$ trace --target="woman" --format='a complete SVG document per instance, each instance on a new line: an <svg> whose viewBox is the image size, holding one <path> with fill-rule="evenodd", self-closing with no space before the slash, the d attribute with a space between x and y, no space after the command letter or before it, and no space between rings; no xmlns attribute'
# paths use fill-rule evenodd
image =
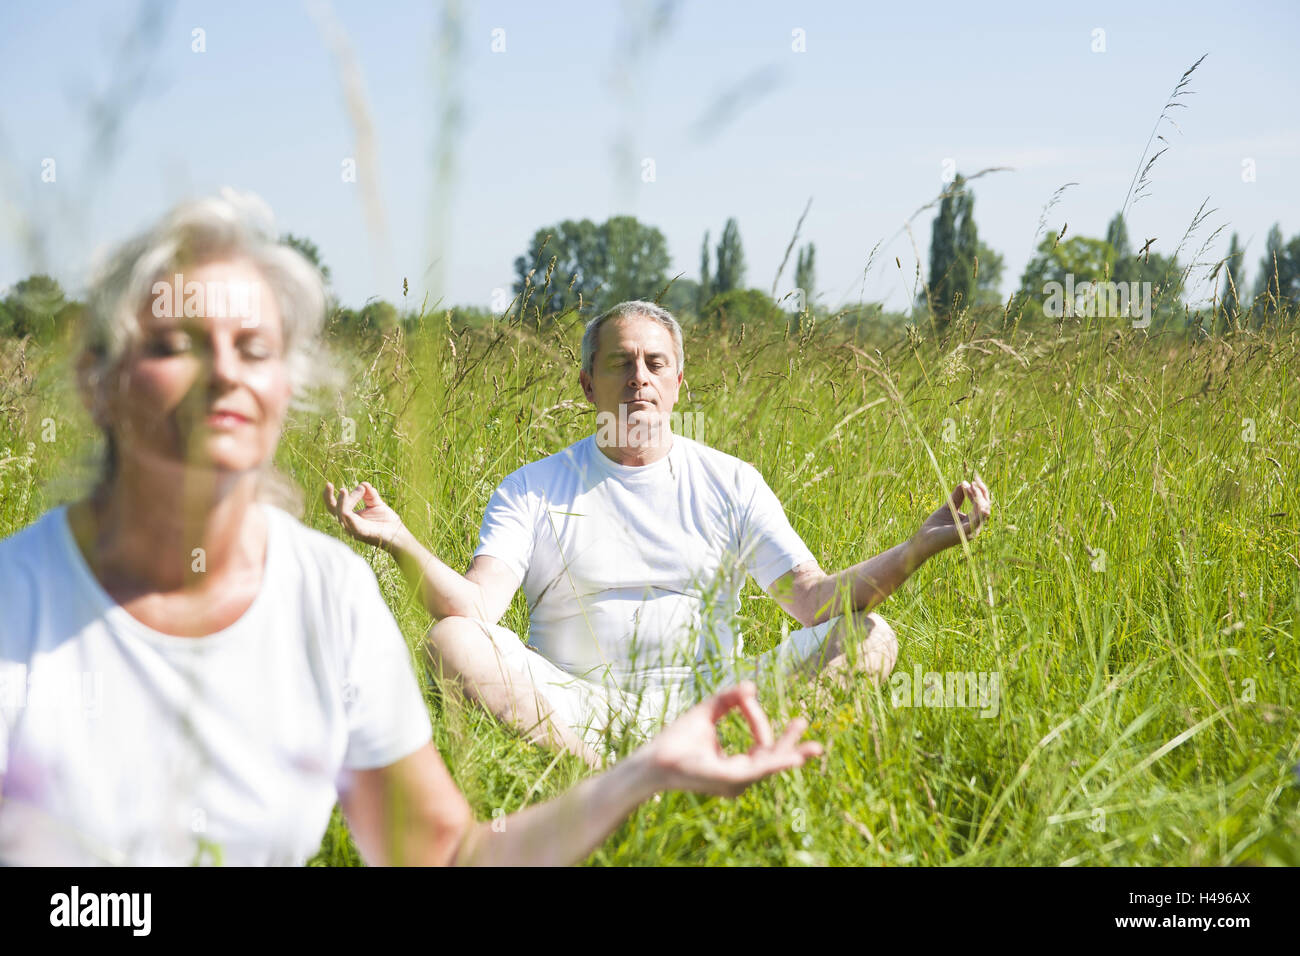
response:
<svg viewBox="0 0 1300 956"><path fill-rule="evenodd" d="M344 544L307 528L268 500L277 492L271 465L289 404L312 383L325 304L319 275L296 251L274 241L269 212L256 198L229 193L181 206L117 252L94 282L78 373L81 393L107 444L106 470L94 492L0 542L0 826L0 862L60 862L301 864L316 851L337 798L369 863L569 863L583 859L637 804L665 788L734 795L765 775L800 765L822 752L798 719L776 740L750 684L723 692L685 714L646 747L561 797L508 817L504 827L477 822L432 745L430 725L405 644L367 565ZM757 742L747 755L726 756L718 745L714 723L739 707Z"/></svg>

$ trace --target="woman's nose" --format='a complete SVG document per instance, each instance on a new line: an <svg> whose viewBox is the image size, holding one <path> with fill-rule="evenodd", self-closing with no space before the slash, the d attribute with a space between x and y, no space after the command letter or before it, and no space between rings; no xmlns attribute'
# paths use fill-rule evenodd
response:
<svg viewBox="0 0 1300 956"><path fill-rule="evenodd" d="M208 368L210 383L213 387L224 387L237 383L239 378L239 357L232 341L224 341L220 338L215 338L211 345L208 357Z"/></svg>

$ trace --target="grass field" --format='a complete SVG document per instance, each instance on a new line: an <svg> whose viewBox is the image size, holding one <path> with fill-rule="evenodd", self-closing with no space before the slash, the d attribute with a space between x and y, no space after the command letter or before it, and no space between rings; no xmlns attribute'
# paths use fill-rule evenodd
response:
<svg viewBox="0 0 1300 956"><path fill-rule="evenodd" d="M959 327L943 346L905 337L869 344L823 324L796 332L752 328L687 332L687 381L678 410L701 413L702 441L754 463L785 505L792 523L828 571L846 567L903 540L956 482L978 470L993 492L994 522L970 546L934 558L880 608L901 640L897 672L997 674L1000 696L995 717L975 707L895 706L896 690L865 687L812 710L810 736L828 746L824 763L760 783L734 802L673 793L644 806L590 858L596 864L959 864L1124 865L1300 863L1296 765L1300 758L1300 505L1295 494L1300 462L1300 336L1242 331L1204 340L1107 324L1085 330L1074 320L1037 328ZM571 316L541 333L506 324L462 332L438 314L365 349L334 343L355 369L336 409L295 419L280 447L280 465L306 490L306 523L339 536L317 495L324 480L374 483L424 541L451 566L467 567L489 492L506 473L591 433L594 417L576 384L580 321ZM71 391L67 350L24 351L7 342L0 388L0 535L7 535L81 490L93 434ZM558 794L587 771L575 760L545 754L429 688L437 746L482 819ZM430 623L384 554L366 552L413 649ZM783 612L749 581L742 629L763 649L780 638ZM359 862L337 813L315 864ZM526 633L526 607L519 595L502 623ZM793 713L793 702L768 701L769 710Z"/></svg>

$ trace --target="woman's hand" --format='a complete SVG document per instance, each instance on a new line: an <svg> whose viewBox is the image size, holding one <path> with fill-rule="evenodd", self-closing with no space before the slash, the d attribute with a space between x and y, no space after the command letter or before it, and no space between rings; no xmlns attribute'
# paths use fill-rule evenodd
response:
<svg viewBox="0 0 1300 956"><path fill-rule="evenodd" d="M341 789L341 802L368 862L457 863L504 866L548 866L574 864L587 857L636 807L660 790L677 789L733 797L764 776L798 766L823 753L820 743L799 741L807 722L795 718L777 741L757 699L755 684L747 682L717 694L685 712L654 739L605 772L583 780L563 794L500 819L475 823L472 812L431 743L390 767L355 772L359 784ZM715 724L737 707L744 713L756 742L748 753L728 756L719 745Z"/></svg>
<svg viewBox="0 0 1300 956"><path fill-rule="evenodd" d="M327 483L323 493L326 505L350 536L367 544L390 550L405 527L397 513L386 504L376 490L368 482L363 482L349 492L345 486L336 491L332 483ZM364 500L364 506L360 512L354 510L357 502Z"/></svg>
<svg viewBox="0 0 1300 956"><path fill-rule="evenodd" d="M808 722L802 718L792 720L779 739L775 739L771 725L757 700L757 691L753 682L743 682L738 686L724 690L685 712L635 755L643 757L655 768L657 789L690 791L723 796L737 796L753 783L771 774L802 766L807 760L824 754L822 746L814 741L799 742ZM746 719L755 742L746 754L727 755L718 740L716 724L738 707Z"/></svg>

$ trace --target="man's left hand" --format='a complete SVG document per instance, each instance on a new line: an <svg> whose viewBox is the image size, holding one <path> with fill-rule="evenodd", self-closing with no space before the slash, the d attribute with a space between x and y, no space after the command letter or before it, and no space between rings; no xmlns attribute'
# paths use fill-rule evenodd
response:
<svg viewBox="0 0 1300 956"><path fill-rule="evenodd" d="M912 539L920 553L927 558L942 551L960 544L963 535L968 541L978 533L991 516L991 498L987 487L977 474L973 481L966 481L956 486L949 497L922 525ZM968 500L972 506L969 513L962 512L961 507Z"/></svg>

